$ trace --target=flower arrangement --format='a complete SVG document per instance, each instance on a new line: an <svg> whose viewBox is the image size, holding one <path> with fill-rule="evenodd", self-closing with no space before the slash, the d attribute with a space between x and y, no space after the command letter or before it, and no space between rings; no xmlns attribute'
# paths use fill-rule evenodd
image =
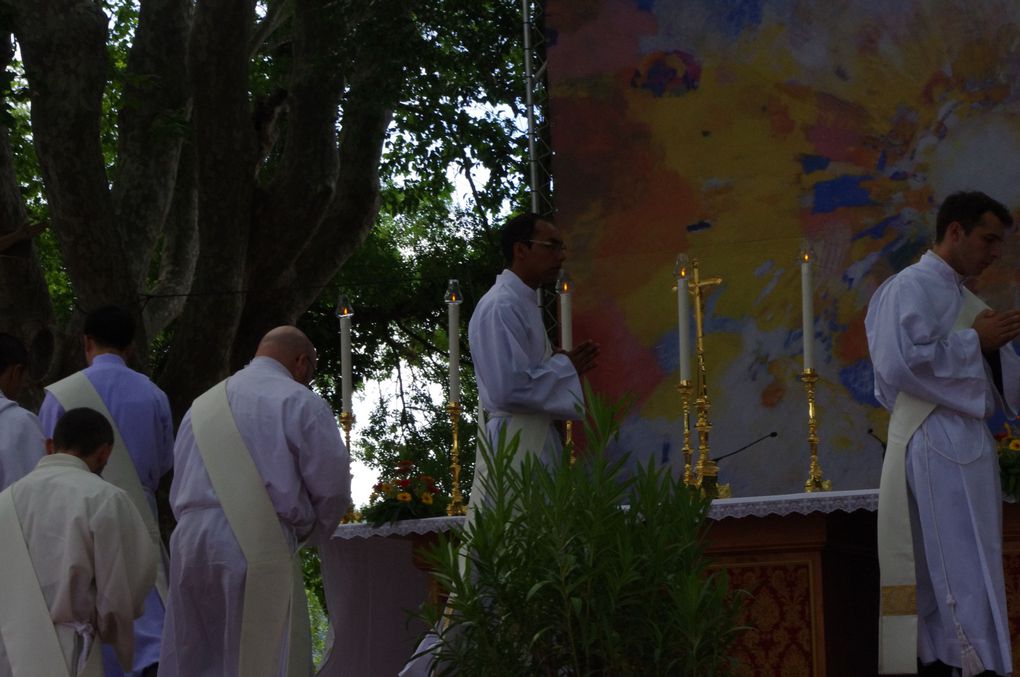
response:
<svg viewBox="0 0 1020 677"><path fill-rule="evenodd" d="M403 458L395 464L392 477L383 479L373 487L369 505L361 511L364 520L376 526L399 520L441 516L445 514L449 498L441 493L434 478L418 471L414 462Z"/></svg>
<svg viewBox="0 0 1020 677"><path fill-rule="evenodd" d="M998 455L1002 488L1004 495L1015 500L1020 500L1020 441L1009 424L1005 424L1003 431L995 435L998 445Z"/></svg>

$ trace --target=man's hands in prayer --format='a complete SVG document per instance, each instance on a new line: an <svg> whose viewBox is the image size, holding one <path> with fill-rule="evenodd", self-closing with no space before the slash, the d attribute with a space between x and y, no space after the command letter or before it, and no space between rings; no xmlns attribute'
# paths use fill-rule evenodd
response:
<svg viewBox="0 0 1020 677"><path fill-rule="evenodd" d="M985 352L996 350L1020 335L1020 310L1013 310L999 311L985 310L976 317L973 326L979 337L981 350Z"/></svg>
<svg viewBox="0 0 1020 677"><path fill-rule="evenodd" d="M600 351L600 345L590 340L586 340L570 351L564 351L559 349L555 352L567 355L571 361L578 375L580 375L596 366L596 360Z"/></svg>

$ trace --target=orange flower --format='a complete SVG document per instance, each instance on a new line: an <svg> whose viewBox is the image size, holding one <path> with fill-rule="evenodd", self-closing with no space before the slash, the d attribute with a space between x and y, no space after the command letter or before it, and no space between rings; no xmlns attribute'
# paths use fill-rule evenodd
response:
<svg viewBox="0 0 1020 677"><path fill-rule="evenodd" d="M412 499L412 495L407 492L399 492L396 497L398 501L405 502L410 502Z"/></svg>
<svg viewBox="0 0 1020 677"><path fill-rule="evenodd" d="M420 499L423 504L427 505L431 505L433 502L433 496L429 493L425 492L420 495Z"/></svg>
<svg viewBox="0 0 1020 677"><path fill-rule="evenodd" d="M1012 451L1020 451L1020 439L1012 439L1009 443L1008 448Z"/></svg>

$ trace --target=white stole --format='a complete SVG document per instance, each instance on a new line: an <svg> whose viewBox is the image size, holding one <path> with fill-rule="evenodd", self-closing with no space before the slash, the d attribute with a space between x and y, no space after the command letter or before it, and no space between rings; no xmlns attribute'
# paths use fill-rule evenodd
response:
<svg viewBox="0 0 1020 677"><path fill-rule="evenodd" d="M906 449L912 436L937 405L900 391L897 396L890 420L887 445L880 482L878 514L878 548L881 585L879 655L879 674L916 674L917 644L916 579L905 464ZM989 307L969 290L963 288L964 301L953 328L959 330L971 327L977 315Z"/></svg>
<svg viewBox="0 0 1020 677"><path fill-rule="evenodd" d="M292 554L263 480L239 431L229 405L226 386L227 381L222 381L195 400L191 412L191 421L196 443L214 491L245 558L247 567L239 648L239 675L247 677L273 677L279 674L281 652L285 649L284 638L289 629L289 645L287 653L287 675L310 675L310 635L304 587L296 552Z"/></svg>
<svg viewBox="0 0 1020 677"><path fill-rule="evenodd" d="M115 441L113 450L102 474L103 479L124 490L138 511L152 540L160 554L155 585L161 600L166 604L167 592L167 565L169 557L161 537L157 521L140 480L136 468L113 418L99 394L84 373L80 371L45 388L60 402L65 411L81 407L93 409L103 415L113 428Z"/></svg>
<svg viewBox="0 0 1020 677"><path fill-rule="evenodd" d="M38 581L13 500L12 490L0 492L0 541L3 545L3 573L0 578L0 629L8 662L14 677L69 677L74 674L83 677L102 677L102 664L95 643L82 648L88 655L69 658L76 661L73 671L68 666L60 640Z"/></svg>

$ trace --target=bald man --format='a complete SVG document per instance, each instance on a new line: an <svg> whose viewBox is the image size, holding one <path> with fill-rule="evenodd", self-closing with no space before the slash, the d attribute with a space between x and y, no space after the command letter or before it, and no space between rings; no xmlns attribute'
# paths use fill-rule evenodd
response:
<svg viewBox="0 0 1020 677"><path fill-rule="evenodd" d="M160 677L310 675L311 661L303 583L295 561L300 544L327 539L350 504L350 461L330 406L307 386L315 375L316 351L309 339L295 327L285 326L271 331L262 339L252 363L198 398L182 420L174 450L175 474L169 500L178 523L171 540L170 590L160 663Z"/></svg>

